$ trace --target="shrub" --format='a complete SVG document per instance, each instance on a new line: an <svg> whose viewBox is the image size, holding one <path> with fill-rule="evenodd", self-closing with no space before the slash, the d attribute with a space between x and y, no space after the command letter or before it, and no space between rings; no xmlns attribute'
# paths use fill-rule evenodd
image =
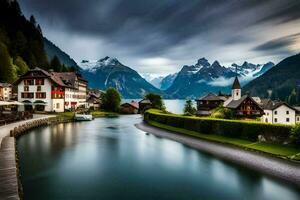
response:
<svg viewBox="0 0 300 200"><path fill-rule="evenodd" d="M222 107L219 107L217 108L212 111L211 117L213 118L228 119L233 119L234 115L233 111L230 109Z"/></svg>
<svg viewBox="0 0 300 200"><path fill-rule="evenodd" d="M259 135L262 135L267 141L275 143L282 143L288 139L289 139L289 134L291 130L291 126L282 125L268 124L258 122L237 120L216 119L210 118L199 118L195 117L183 116L172 114L165 114L161 112L156 110L150 109L145 113L144 118L146 122L150 121L154 121L163 124L175 127L189 130L205 134L214 134L237 138L246 139L252 141L257 141Z"/></svg>
<svg viewBox="0 0 300 200"><path fill-rule="evenodd" d="M293 128L291 130L290 138L294 143L299 144L300 144L300 124L298 124Z"/></svg>

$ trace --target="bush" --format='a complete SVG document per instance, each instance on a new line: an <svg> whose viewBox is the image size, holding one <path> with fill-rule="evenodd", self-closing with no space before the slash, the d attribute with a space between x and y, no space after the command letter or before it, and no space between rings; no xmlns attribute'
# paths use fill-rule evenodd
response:
<svg viewBox="0 0 300 200"><path fill-rule="evenodd" d="M233 111L230 109L222 107L219 107L217 108L212 111L211 117L213 118L228 119L233 119L234 115Z"/></svg>
<svg viewBox="0 0 300 200"><path fill-rule="evenodd" d="M290 139L296 144L300 144L300 124L298 124L293 128L291 130Z"/></svg>
<svg viewBox="0 0 300 200"><path fill-rule="evenodd" d="M268 124L256 122L237 120L214 119L212 118L199 118L195 117L183 116L172 114L165 114L161 112L156 110L150 109L144 115L144 119L146 122L150 121L154 121L163 124L175 127L189 130L205 134L215 134L224 136L244 139L252 141L257 141L259 135L262 135L267 141L275 143L282 143L288 139L289 139L289 134L291 130L291 126L281 125Z"/></svg>

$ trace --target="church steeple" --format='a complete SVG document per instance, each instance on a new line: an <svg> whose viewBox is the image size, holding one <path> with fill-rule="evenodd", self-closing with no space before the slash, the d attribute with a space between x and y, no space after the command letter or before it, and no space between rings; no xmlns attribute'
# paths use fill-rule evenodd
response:
<svg viewBox="0 0 300 200"><path fill-rule="evenodd" d="M239 100L241 97L241 87L237 76L236 76L233 83L232 88L232 96L233 100Z"/></svg>
<svg viewBox="0 0 300 200"><path fill-rule="evenodd" d="M237 76L236 76L233 83L232 88L233 89L241 89L241 87Z"/></svg>

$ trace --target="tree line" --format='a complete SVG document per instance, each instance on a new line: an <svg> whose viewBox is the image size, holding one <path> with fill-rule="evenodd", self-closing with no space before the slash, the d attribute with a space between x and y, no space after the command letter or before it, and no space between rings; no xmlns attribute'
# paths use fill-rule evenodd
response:
<svg viewBox="0 0 300 200"><path fill-rule="evenodd" d="M50 62L44 49L42 29L36 21L33 14L28 21L22 13L19 5L17 1L0 0L0 82L5 82L12 83L17 80L18 76L23 74L30 69L37 67L48 70L52 69L55 71L69 71L71 69L61 63L56 55Z"/></svg>

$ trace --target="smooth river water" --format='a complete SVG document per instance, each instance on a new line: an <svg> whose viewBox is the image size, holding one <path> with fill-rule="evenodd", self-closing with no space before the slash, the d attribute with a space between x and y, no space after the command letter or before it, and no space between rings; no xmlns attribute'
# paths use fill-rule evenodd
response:
<svg viewBox="0 0 300 200"><path fill-rule="evenodd" d="M287 200L300 199L300 192L288 185L272 179L261 174L221 160L176 142L146 134L133 126L143 119L138 115L116 117L114 118L100 118L90 122L81 122L56 125L36 129L21 137L17 142L19 155L21 179L26 200L63 200L74 199L93 200L99 199L108 200L130 200L134 199L153 200L182 199L186 200L211 199L254 199Z"/></svg>

